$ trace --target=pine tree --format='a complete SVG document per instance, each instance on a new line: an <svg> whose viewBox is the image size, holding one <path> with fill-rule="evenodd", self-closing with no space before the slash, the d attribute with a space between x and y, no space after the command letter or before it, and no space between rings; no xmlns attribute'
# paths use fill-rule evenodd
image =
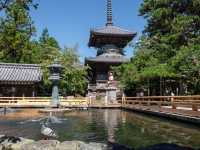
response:
<svg viewBox="0 0 200 150"><path fill-rule="evenodd" d="M134 75L132 75L131 79L122 79L124 75L122 72L121 79L126 86L131 88L130 82L135 85L135 88L146 87L151 83L155 86L150 88L155 88L159 87L162 82L161 79L165 79L169 80L173 79L176 88L178 88L181 82L186 88L187 86L190 93L188 94L195 94L200 93L199 84L200 86L200 74L199 70L200 60L199 49L200 51L200 8L200 0L144 0L141 6L139 13L142 16L147 20L147 25L145 26L144 33L139 42L135 46L135 52L131 62L133 68L130 68L130 64L122 66L125 73L134 72Z"/></svg>
<svg viewBox="0 0 200 150"><path fill-rule="evenodd" d="M16 0L11 2L6 6L5 11L5 16L0 18L0 60L5 62L9 62L20 63L18 62L30 63L31 61L32 54L31 47L32 45L30 41L35 32L35 28L31 19L29 12L30 5L32 5L32 1L28 1Z"/></svg>

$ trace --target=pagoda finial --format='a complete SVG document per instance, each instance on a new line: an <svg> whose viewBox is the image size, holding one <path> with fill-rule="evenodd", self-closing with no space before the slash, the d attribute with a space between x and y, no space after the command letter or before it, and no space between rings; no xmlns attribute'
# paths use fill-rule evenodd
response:
<svg viewBox="0 0 200 150"><path fill-rule="evenodd" d="M107 0L107 21L106 26L110 26L108 25L112 26L113 25L112 18L112 0Z"/></svg>

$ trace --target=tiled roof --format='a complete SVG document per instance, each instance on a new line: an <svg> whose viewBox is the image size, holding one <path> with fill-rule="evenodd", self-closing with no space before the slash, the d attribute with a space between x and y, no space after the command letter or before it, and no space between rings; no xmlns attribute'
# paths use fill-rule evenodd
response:
<svg viewBox="0 0 200 150"><path fill-rule="evenodd" d="M124 48L136 35L138 33L131 32L129 31L116 26L110 25L108 25L102 28L91 30L88 46L91 47L101 48L103 46L107 44L111 44L115 45L120 48Z"/></svg>
<svg viewBox="0 0 200 150"><path fill-rule="evenodd" d="M121 63L128 62L129 60L129 59L124 57L123 55L113 54L103 54L99 56L98 56L94 58L95 57L86 58L86 64L90 62L95 62L110 63Z"/></svg>
<svg viewBox="0 0 200 150"><path fill-rule="evenodd" d="M42 79L42 73L41 69L39 65L31 64L18 64L4 63L0 63L0 82L40 82Z"/></svg>
<svg viewBox="0 0 200 150"><path fill-rule="evenodd" d="M133 32L131 32L129 31L116 26L109 25L102 28L96 29L91 30L92 33L100 35L112 35L127 36L134 36L137 34Z"/></svg>

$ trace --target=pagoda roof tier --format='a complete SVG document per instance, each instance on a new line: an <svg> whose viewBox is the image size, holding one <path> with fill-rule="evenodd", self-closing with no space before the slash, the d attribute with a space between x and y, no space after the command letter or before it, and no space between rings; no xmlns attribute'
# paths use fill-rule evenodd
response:
<svg viewBox="0 0 200 150"><path fill-rule="evenodd" d="M123 29L119 27L111 25L104 26L106 27L91 30L90 35L89 43L89 47L93 47L100 48L104 45L109 44L113 44L120 48L124 48L136 35L138 33L128 31L128 30Z"/></svg>
<svg viewBox="0 0 200 150"><path fill-rule="evenodd" d="M124 57L123 55L116 55L105 54L95 57L90 57L85 59L85 63L87 64L96 63L108 63L115 64L124 63L129 61L129 59Z"/></svg>

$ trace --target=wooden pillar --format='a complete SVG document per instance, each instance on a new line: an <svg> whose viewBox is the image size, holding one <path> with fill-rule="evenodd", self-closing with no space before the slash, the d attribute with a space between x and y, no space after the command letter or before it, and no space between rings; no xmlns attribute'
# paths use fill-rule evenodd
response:
<svg viewBox="0 0 200 150"><path fill-rule="evenodd" d="M160 96L162 96L162 77L160 77Z"/></svg>
<svg viewBox="0 0 200 150"><path fill-rule="evenodd" d="M176 109L176 105L174 101L174 97L172 97L171 100L172 109Z"/></svg>
<svg viewBox="0 0 200 150"><path fill-rule="evenodd" d="M198 111L198 109L197 105L193 103L192 106L192 110L194 111Z"/></svg>
<svg viewBox="0 0 200 150"><path fill-rule="evenodd" d="M148 79L148 96L150 96L150 79Z"/></svg>

